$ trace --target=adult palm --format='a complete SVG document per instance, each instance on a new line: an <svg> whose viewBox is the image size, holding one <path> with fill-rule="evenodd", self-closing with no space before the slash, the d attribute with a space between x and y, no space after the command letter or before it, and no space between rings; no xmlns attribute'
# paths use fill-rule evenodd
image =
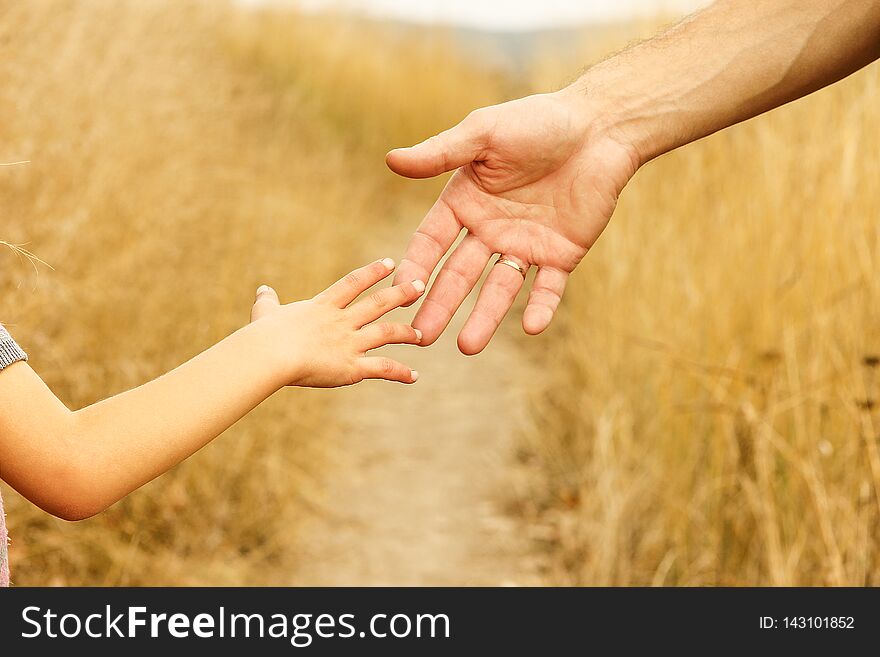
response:
<svg viewBox="0 0 880 657"><path fill-rule="evenodd" d="M541 94L474 111L458 125L411 148L393 150L386 156L389 167L398 174L414 178L426 178L457 169L413 236L395 280L427 280L464 228L468 232L443 266L412 324L423 332L422 344L434 343L477 282L494 254L502 254L526 269L534 265L538 268L523 317L524 331L537 335L550 324L570 275L608 223L620 192L638 167L632 151L600 129L597 123L589 124L569 95ZM524 278L514 267L494 266L487 277L472 312L459 335L458 344L463 354L477 354L488 344L522 287Z"/></svg>

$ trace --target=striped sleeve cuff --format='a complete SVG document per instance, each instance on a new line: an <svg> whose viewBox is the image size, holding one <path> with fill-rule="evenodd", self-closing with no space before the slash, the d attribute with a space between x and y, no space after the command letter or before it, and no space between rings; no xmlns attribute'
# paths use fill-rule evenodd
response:
<svg viewBox="0 0 880 657"><path fill-rule="evenodd" d="M14 340L10 338L0 339L0 370L1 370L16 362L27 360L27 356Z"/></svg>

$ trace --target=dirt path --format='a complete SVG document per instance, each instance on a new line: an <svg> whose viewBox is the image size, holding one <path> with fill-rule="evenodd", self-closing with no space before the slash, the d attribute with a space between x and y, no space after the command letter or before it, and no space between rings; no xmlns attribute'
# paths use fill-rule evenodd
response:
<svg viewBox="0 0 880 657"><path fill-rule="evenodd" d="M528 381L528 371L506 376L512 366L526 367L516 355L513 343L501 335L477 358L466 358L457 351L454 339L466 314L462 312L434 347L422 349L400 347L388 349L421 373L419 382L410 388L371 381L339 394L340 411L348 416L348 426L332 447L331 462L319 500L320 508L304 527L302 570L293 577L296 585L540 585L536 560L526 553L526 544L516 526L499 508L506 487L513 485L510 463L514 449L515 433L524 413L524 383ZM408 318L412 311L400 311L400 319Z"/></svg>

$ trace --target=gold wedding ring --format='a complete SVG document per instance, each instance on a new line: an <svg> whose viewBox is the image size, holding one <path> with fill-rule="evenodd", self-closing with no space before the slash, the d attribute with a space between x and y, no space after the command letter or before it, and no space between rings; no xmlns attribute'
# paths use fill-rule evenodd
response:
<svg viewBox="0 0 880 657"><path fill-rule="evenodd" d="M494 265L503 264L509 266L517 271L525 278L527 274L527 267L525 269L521 266L515 261L501 254L499 258Z"/></svg>

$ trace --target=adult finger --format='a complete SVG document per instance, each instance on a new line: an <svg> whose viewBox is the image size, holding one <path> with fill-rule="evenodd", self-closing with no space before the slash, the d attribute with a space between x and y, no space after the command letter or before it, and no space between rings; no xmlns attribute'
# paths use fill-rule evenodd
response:
<svg viewBox="0 0 880 657"><path fill-rule="evenodd" d="M456 169L481 158L488 144L494 122L490 116L494 110L490 108L485 108L470 113L465 119L455 126L412 147L395 149L386 154L386 163L392 171L400 175L412 178L428 178Z"/></svg>
<svg viewBox="0 0 880 657"><path fill-rule="evenodd" d="M447 326L451 319L480 277L491 255L491 251L478 239L472 235L467 235L445 263L413 320L413 326L423 331L422 345L430 345L435 341Z"/></svg>
<svg viewBox="0 0 880 657"><path fill-rule="evenodd" d="M387 322L369 324L361 329L360 334L364 351L378 348L390 344L418 344L421 338L421 332L408 324Z"/></svg>
<svg viewBox="0 0 880 657"><path fill-rule="evenodd" d="M317 300L328 302L337 307L342 308L346 307L365 291L389 275L394 269L394 261L388 257L362 267L351 272L316 296Z"/></svg>
<svg viewBox="0 0 880 657"><path fill-rule="evenodd" d="M378 319L388 312L405 304L413 302L421 295L425 288L425 283L419 280L401 284L379 290L373 293L366 298L353 305L350 310L357 324L363 326Z"/></svg>
<svg viewBox="0 0 880 657"><path fill-rule="evenodd" d="M361 376L365 379L381 379L406 383L414 383L418 378L418 372L413 370L399 362L386 357L365 357L360 359L359 363Z"/></svg>
<svg viewBox="0 0 880 657"><path fill-rule="evenodd" d="M535 277L529 297L528 304L524 313L522 323L524 331L531 335L539 334L548 327L560 302L570 273L551 267L541 267Z"/></svg>
<svg viewBox="0 0 880 657"><path fill-rule="evenodd" d="M474 308L458 337L458 345L461 352L467 355L475 355L486 347L512 305L524 282L524 275L509 265L496 263L485 280ZM518 263L526 272L529 265L511 256L504 256Z"/></svg>
<svg viewBox="0 0 880 657"><path fill-rule="evenodd" d="M461 231L462 226L442 196L431 208L412 237L394 279L394 284L416 280L429 281L432 274L438 263L454 243Z"/></svg>

